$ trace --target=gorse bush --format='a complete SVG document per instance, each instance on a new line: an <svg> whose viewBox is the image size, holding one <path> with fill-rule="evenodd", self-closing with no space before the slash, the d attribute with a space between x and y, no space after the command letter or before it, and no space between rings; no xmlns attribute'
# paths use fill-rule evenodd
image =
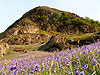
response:
<svg viewBox="0 0 100 75"><path fill-rule="evenodd" d="M66 50L64 51L58 52L54 55L49 56L45 57L37 57L33 58L32 56L28 57L21 58L17 59L7 60L4 64L0 66L0 75L95 75L93 74L98 75L100 74L100 42L98 42L90 45L89 45L76 48L70 50ZM11 63L8 63L9 62Z"/></svg>

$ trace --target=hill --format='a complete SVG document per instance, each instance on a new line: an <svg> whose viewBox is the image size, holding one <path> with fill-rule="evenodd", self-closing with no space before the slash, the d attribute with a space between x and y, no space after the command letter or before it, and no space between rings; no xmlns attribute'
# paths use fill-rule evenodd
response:
<svg viewBox="0 0 100 75"><path fill-rule="evenodd" d="M83 18L79 16L74 13L63 11L56 9L45 6L39 6L25 13L20 19L16 21L10 26L4 32L0 34L0 38L1 42L4 42L9 44L10 45L20 45L33 44L38 43L42 43L46 44L39 49L42 49L47 50L47 49L51 51L52 48L52 50L59 49L61 50L67 48L73 45L80 45L89 44L95 42L98 38L99 40L99 35L100 23L99 21L95 21L92 19L87 18L89 17Z"/></svg>

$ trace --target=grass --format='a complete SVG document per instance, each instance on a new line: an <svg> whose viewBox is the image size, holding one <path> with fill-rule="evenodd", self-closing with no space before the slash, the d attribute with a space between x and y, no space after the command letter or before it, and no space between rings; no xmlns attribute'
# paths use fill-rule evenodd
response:
<svg viewBox="0 0 100 75"><path fill-rule="evenodd" d="M40 34L46 34L50 35L50 33L43 30L40 30Z"/></svg>
<svg viewBox="0 0 100 75"><path fill-rule="evenodd" d="M2 59L0 59L0 61L6 59L11 59L23 57L26 57L28 55L22 55L20 54L23 54L23 52L17 52L13 51L13 49L18 48L23 48L27 50L29 52L34 51L38 51L38 47L40 47L42 45L38 43L37 44L25 45L10 45L9 44L10 48L8 53L4 55ZM20 55L21 55L20 57L19 55Z"/></svg>
<svg viewBox="0 0 100 75"><path fill-rule="evenodd" d="M94 35L95 34L97 33L87 33L85 34L78 34L68 35L64 35L64 37L65 37L69 40L74 40L74 41L87 39L88 38Z"/></svg>
<svg viewBox="0 0 100 75"><path fill-rule="evenodd" d="M58 33L58 35L63 33L57 32L52 32L53 35L57 35Z"/></svg>
<svg viewBox="0 0 100 75"><path fill-rule="evenodd" d="M28 52L37 51L39 49L37 48L41 46L41 44L37 43L38 44L25 45L9 45L10 48L8 53L3 56L1 60L0 58L0 65L5 64L1 61L4 60L2 61L13 59L17 59L15 58L19 59L17 58L23 58L24 56L24 58L28 56L28 55L24 53L23 55L23 52L16 52L12 50L15 48L25 48ZM11 63L10 61L9 63Z"/></svg>
<svg viewBox="0 0 100 75"><path fill-rule="evenodd" d="M34 44L26 45L9 45L11 50L15 48L24 48L28 50L32 50L36 49L42 45L38 43Z"/></svg>
<svg viewBox="0 0 100 75"><path fill-rule="evenodd" d="M5 71L5 74L14 74L16 73L18 75L23 75L27 74L34 75L63 75L61 74L66 75L76 75L77 73L82 74L89 75L90 73L90 75L94 74L95 75L99 75L100 73L100 67L99 69L100 65L100 42L96 43L89 45L76 48L69 50L62 51L57 53L54 55L46 56L46 55L43 57L37 57L40 55L37 55L34 59L31 54L31 56L21 57L17 59L12 59L12 61L4 61L7 62L5 67L5 64L0 70L0 74L2 75ZM17 63L17 65L15 65L16 68L12 70L10 70L14 63ZM11 63L7 63L9 62Z"/></svg>
<svg viewBox="0 0 100 75"><path fill-rule="evenodd" d="M4 55L2 59L10 59L15 57L16 56L20 55L22 53L18 52L15 52L13 51L9 53Z"/></svg>

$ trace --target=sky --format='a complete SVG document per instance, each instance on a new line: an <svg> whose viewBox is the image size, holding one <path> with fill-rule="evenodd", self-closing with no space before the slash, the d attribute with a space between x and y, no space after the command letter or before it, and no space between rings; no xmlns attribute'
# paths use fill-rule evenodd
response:
<svg viewBox="0 0 100 75"><path fill-rule="evenodd" d="M70 12L75 13L80 16L83 17L90 17L88 18L100 21L100 0L0 0L0 33L4 31L17 20L26 12L32 9L33 8L37 7L38 6L47 6L61 10Z"/></svg>

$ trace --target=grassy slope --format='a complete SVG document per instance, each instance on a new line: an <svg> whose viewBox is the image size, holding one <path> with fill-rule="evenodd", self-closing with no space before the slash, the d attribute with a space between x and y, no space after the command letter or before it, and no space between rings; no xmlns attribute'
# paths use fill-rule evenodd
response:
<svg viewBox="0 0 100 75"><path fill-rule="evenodd" d="M4 55L3 59L12 58L14 56L16 56L23 53L18 52L14 52L13 49L16 48L24 48L29 51L34 51L38 50L38 46L39 48L42 44L37 43L35 44L31 45L33 44L29 45L9 45L10 47L10 52L8 54ZM80 40L91 37L92 36L97 33L86 33L88 34L75 35L77 34L73 35L65 35L63 36L68 38L68 40L74 40L75 41ZM44 31L41 31L41 33L44 33ZM57 34L59 33L54 33Z"/></svg>
<svg viewBox="0 0 100 75"><path fill-rule="evenodd" d="M1 59L7 59L17 57L17 56L20 57L24 57L26 55L18 56L19 55L23 54L23 52L16 52L12 50L15 48L24 48L29 52L33 51L37 51L38 47L39 47L43 44L40 44L36 43L38 44L28 45L10 45L10 50L8 54L4 55L5 56Z"/></svg>
<svg viewBox="0 0 100 75"><path fill-rule="evenodd" d="M65 35L64 37L67 37L69 41L70 40L76 41L86 39L96 34L97 33L87 33L85 34L80 34L76 35L78 34L68 35L67 36Z"/></svg>

